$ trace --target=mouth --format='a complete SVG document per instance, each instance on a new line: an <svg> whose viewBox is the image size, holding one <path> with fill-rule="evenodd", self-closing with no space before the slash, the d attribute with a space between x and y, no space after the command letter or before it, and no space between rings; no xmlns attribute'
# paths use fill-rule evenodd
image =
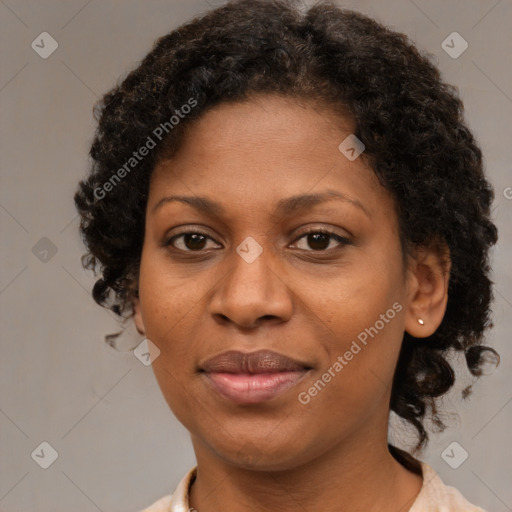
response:
<svg viewBox="0 0 512 512"><path fill-rule="evenodd" d="M270 350L261 350L256 352L246 353L235 351L228 351L208 360L200 366L200 370L204 375L209 385L222 396L238 404L253 404L269 400L285 392L297 384L312 368L305 364Z"/></svg>

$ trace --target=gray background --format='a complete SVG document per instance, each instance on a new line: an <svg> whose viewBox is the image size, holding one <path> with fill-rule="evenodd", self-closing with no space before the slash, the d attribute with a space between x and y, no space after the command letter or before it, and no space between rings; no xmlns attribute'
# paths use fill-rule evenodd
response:
<svg viewBox="0 0 512 512"><path fill-rule="evenodd" d="M79 256L84 252L77 232L78 222L72 199L78 181L87 170L87 154L95 126L92 117L92 104L124 75L149 51L154 40L193 16L210 8L215 1L127 0L0 0L1 67L0 88L1 191L0 196L1 249L0 302L2 327L0 385L0 511L137 511L172 490L195 461L186 430L173 417L160 393L150 367L143 366L130 351L116 352L104 344L104 335L119 330L114 316L94 303L89 293L95 278L81 268ZM487 339L503 356L500 369L477 384L471 401L463 403L454 391L445 400L450 428L434 438L421 458L431 464L446 482L459 488L469 500L495 512L512 510L511 467L511 367L509 333L512 326L512 276L510 272L512 193L510 118L512 114L511 62L512 4L511 0L359 1L338 2L371 15L412 37L419 47L433 54L446 79L460 88L469 123L484 150L489 177L496 189L494 215L500 230L500 241L493 254L496 287L495 326ZM41 32L48 31L60 46L48 59L42 59L30 46ZM458 31L470 46L457 60L450 57L440 45L451 32ZM47 469L42 469L30 455L45 440L58 451L58 459ZM440 455L455 440L470 454L458 469L452 469ZM140 340L130 328L120 341L126 348ZM402 444L407 434L398 428L391 436Z"/></svg>

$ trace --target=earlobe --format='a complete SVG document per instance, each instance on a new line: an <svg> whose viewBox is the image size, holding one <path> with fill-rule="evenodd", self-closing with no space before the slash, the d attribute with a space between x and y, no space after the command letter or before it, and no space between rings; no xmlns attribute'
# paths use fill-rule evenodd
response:
<svg viewBox="0 0 512 512"><path fill-rule="evenodd" d="M138 332L142 335L145 335L145 329L142 317L140 305L140 301L138 297L133 297L132 301L133 311L134 315L133 316L134 322Z"/></svg>
<svg viewBox="0 0 512 512"><path fill-rule="evenodd" d="M406 310L405 329L410 335L419 338L431 336L437 329L441 323L445 313L448 299L448 289L450 273L450 261L448 248L444 246L444 253L437 247L430 249L421 249L412 260L409 266L409 290L408 305Z"/></svg>

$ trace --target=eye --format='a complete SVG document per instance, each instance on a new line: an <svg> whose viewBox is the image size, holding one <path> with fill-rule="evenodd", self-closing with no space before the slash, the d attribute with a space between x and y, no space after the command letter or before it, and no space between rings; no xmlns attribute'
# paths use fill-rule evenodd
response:
<svg viewBox="0 0 512 512"><path fill-rule="evenodd" d="M339 246L350 245L351 241L347 238L327 230L316 228L311 228L295 240L294 244L296 244L304 239L311 249L298 247L309 252L327 252L337 247L330 247L332 241L334 240ZM208 240L216 243L212 238L203 232L188 229L188 231L172 236L164 242L165 246L169 246L185 252L199 252L208 249Z"/></svg>
<svg viewBox="0 0 512 512"><path fill-rule="evenodd" d="M329 247L332 240L336 241L339 246L351 245L351 241L347 238L327 230L315 228L310 228L307 232L302 234L294 243L296 243L304 239L311 249L312 250L302 247L298 247L309 252L316 251L329 251L337 247Z"/></svg>
<svg viewBox="0 0 512 512"><path fill-rule="evenodd" d="M170 245L175 248L187 252L197 252L208 249L207 244L207 240L214 241L208 235L199 231L190 230L173 236L164 242L166 246Z"/></svg>

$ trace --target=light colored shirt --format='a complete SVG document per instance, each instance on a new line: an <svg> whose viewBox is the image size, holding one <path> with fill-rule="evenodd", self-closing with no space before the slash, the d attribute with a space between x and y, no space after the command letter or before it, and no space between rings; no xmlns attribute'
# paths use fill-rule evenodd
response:
<svg viewBox="0 0 512 512"><path fill-rule="evenodd" d="M421 461L421 466L423 477L423 483L420 492L408 512L485 512L484 510L468 502L456 488L445 485L435 471L427 464ZM197 465L187 473L180 482L172 495L167 495L140 512L194 512L189 503L189 489L196 476Z"/></svg>

